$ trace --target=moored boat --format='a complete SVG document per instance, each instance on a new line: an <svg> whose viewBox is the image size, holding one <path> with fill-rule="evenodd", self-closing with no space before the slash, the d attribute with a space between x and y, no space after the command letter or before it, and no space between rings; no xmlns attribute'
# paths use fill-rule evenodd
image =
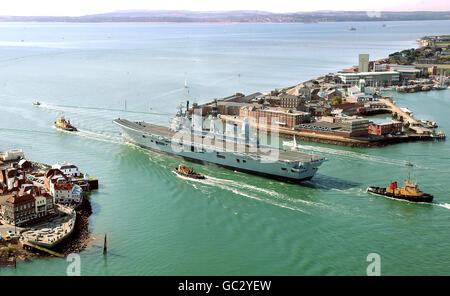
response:
<svg viewBox="0 0 450 296"><path fill-rule="evenodd" d="M408 180L404 182L404 186L397 188L397 182L391 183L389 187L385 188L383 187L371 186L367 188L367 192L376 195L383 196L391 198L413 202L432 202L434 195L422 192L417 184L412 184L410 181L410 174L408 174Z"/></svg>
<svg viewBox="0 0 450 296"><path fill-rule="evenodd" d="M183 164L180 164L179 166L174 169L174 171L177 175L189 178L196 179L206 179L205 176L199 173L193 172L195 171L191 168L189 168Z"/></svg>

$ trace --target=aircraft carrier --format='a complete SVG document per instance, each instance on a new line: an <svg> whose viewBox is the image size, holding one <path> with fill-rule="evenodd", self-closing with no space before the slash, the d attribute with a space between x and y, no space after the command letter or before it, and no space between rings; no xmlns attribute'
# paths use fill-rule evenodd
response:
<svg viewBox="0 0 450 296"><path fill-rule="evenodd" d="M139 146L146 149L182 158L197 163L215 165L229 169L291 182L297 182L310 179L314 176L320 166L326 159L319 156L314 156L297 151L288 151L266 146L260 146L258 141L253 141L235 134L231 136L227 133L216 131L212 120L210 130L206 131L202 127L192 128L189 118L182 115L181 109L171 122L170 127L166 127L145 122L135 122L120 118L112 121L120 127L123 140ZM246 127L241 128L244 132Z"/></svg>

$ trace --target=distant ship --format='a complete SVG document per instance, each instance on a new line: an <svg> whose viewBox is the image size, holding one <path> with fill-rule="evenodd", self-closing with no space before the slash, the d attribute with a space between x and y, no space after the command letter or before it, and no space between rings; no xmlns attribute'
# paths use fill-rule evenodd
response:
<svg viewBox="0 0 450 296"><path fill-rule="evenodd" d="M404 186L397 188L397 182L391 183L389 187L385 188L373 186L367 187L367 192L376 195L383 196L396 199L409 201L414 202L432 202L433 198L432 194L425 193L420 190L418 185L410 183L410 175L408 172L408 180L404 182Z"/></svg>
<svg viewBox="0 0 450 296"><path fill-rule="evenodd" d="M326 159L318 156L314 156L296 151L288 151L260 146L258 140L252 140L244 134L249 128L248 122L244 123L240 132L236 135L235 130L220 132L212 119L210 129L206 131L193 120L194 127L191 126L188 112L183 113L181 107L172 121L169 128L144 122L134 122L124 119L117 119L112 121L119 126L124 140L146 149L182 158L186 160L203 164L212 164L232 170L293 182L311 179L315 174L320 166ZM276 159L271 159L274 149L276 154ZM229 149L230 145L234 149Z"/></svg>
<svg viewBox="0 0 450 296"><path fill-rule="evenodd" d="M352 26L347 29L350 31L355 31L356 29L356 28Z"/></svg>
<svg viewBox="0 0 450 296"><path fill-rule="evenodd" d="M66 121L64 117L61 117L57 119L57 120L54 124L55 127L59 129L66 130L64 131L69 131L74 132L72 131L77 131L77 128L72 125L71 126L70 120L68 121Z"/></svg>

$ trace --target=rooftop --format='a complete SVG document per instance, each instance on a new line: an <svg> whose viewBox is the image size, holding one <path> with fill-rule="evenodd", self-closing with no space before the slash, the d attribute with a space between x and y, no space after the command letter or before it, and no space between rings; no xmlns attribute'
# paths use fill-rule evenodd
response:
<svg viewBox="0 0 450 296"><path fill-rule="evenodd" d="M373 75L378 76L385 75L389 75L400 74L396 71L383 71L381 72L366 72L348 73L338 73L339 76L356 76L354 75L362 76L366 76Z"/></svg>

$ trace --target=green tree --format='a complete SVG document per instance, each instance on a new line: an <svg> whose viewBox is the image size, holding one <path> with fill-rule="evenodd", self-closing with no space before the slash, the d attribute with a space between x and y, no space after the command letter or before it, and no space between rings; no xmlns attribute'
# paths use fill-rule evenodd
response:
<svg viewBox="0 0 450 296"><path fill-rule="evenodd" d="M334 105L341 104L342 102L342 98L339 96L334 96L331 101L331 104Z"/></svg>

